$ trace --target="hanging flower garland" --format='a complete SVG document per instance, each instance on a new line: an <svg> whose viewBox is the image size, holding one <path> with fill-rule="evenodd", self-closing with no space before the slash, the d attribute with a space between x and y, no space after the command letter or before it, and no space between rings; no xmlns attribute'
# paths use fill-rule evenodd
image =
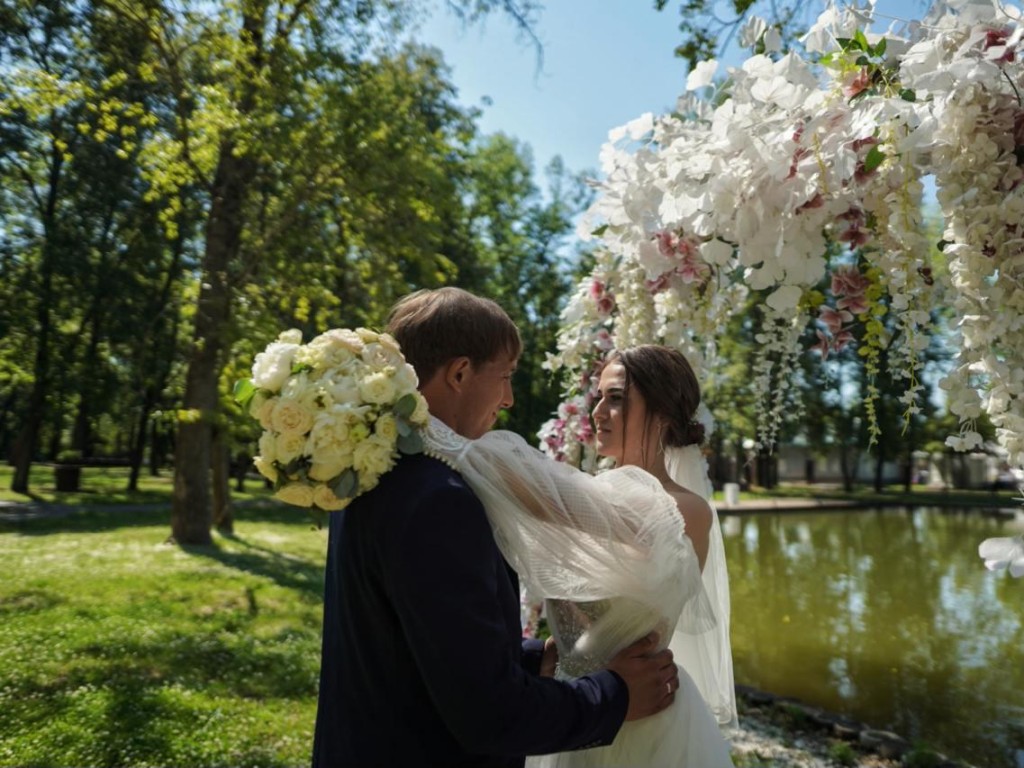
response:
<svg viewBox="0 0 1024 768"><path fill-rule="evenodd" d="M613 132L600 157L605 175L601 194L581 224L580 236L600 240L595 273L583 281L566 308L558 348L548 367L566 372L567 398L557 418L544 427L545 445L555 456L581 464L593 463L585 423L598 361L606 348L655 341L682 348L696 368L713 371L715 342L750 290L766 294L753 373L759 400L759 442L771 447L780 425L803 330L813 322L822 356L854 342L853 325L862 324L861 343L869 374L879 374L884 349L891 375L905 382L905 417L919 408L921 355L932 333L930 309L950 302L959 318L957 367L942 383L962 430L947 442L960 450L981 444L974 420L987 411L1012 464L1024 466L1024 91L1021 13L1010 6L969 4L958 8L939 7L904 36L871 34L871 8L826 9L802 41L812 60L774 50L772 36L762 20L752 20L743 36L765 50L730 70L723 90L699 99L694 93L709 90L718 65L713 61L697 65L673 114L642 117ZM943 250L949 274L933 274L921 216L922 178L933 174L944 219ZM873 408L878 389L870 385L865 407L873 440L880 434ZM830 298L814 290L831 268Z"/></svg>

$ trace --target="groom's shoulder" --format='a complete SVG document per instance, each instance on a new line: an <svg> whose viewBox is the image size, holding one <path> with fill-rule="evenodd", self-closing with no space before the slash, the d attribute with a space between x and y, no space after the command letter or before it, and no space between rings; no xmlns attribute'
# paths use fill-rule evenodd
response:
<svg viewBox="0 0 1024 768"><path fill-rule="evenodd" d="M420 493L435 489L439 491L447 489L471 492L460 474L444 462L424 454L402 455L392 471L386 476L391 483L408 490Z"/></svg>

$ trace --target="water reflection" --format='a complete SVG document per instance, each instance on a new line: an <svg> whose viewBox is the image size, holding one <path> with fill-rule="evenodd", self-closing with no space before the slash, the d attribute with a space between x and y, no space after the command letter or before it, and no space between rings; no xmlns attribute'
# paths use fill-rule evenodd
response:
<svg viewBox="0 0 1024 768"><path fill-rule="evenodd" d="M987 517L974 512L916 508L904 511L888 510L802 514L768 513L728 516L723 519L733 601L732 637L737 681L806 701L903 735L979 765L1018 768L1017 751L1024 755L1024 653L1019 632L1024 621L1024 581L985 571L976 546L986 537L1012 535L1024 529L1024 521Z"/></svg>

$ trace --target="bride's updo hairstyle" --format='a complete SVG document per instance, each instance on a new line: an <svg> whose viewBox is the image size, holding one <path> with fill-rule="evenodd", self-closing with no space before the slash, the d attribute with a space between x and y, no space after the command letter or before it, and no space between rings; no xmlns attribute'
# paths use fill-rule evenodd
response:
<svg viewBox="0 0 1024 768"><path fill-rule="evenodd" d="M414 367L421 384L430 379L439 368L458 357L467 357L474 367L496 360L503 352L511 359L518 359L523 346L515 324L498 304L455 287L444 287L417 291L404 297L393 307L388 318L387 331L398 341L406 361Z"/></svg>
<svg viewBox="0 0 1024 768"><path fill-rule="evenodd" d="M613 352L607 362L619 362L625 370L627 390L635 388L644 401L647 411L644 430L649 432L655 418L659 416L665 420L665 430L662 438L665 447L680 447L703 444L705 437L704 426L694 418L701 399L699 383L692 368L683 354L676 349L658 345L641 345Z"/></svg>

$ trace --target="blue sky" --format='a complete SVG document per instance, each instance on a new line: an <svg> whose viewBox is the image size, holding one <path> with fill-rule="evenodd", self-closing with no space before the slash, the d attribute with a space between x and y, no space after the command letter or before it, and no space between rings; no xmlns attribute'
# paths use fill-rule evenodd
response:
<svg viewBox="0 0 1024 768"><path fill-rule="evenodd" d="M535 29L545 52L541 70L537 66L536 51L529 42L518 39L513 24L497 13L469 29L441 7L425 22L416 38L443 50L462 104L484 109L479 124L484 133L502 131L531 145L538 175L554 155L561 155L570 170L597 169L599 151L609 131L646 112L662 113L670 109L685 86L687 64L672 54L680 39L677 27L679 2L671 2L663 12L654 11L653 0L548 0ZM924 0L880 0L877 7L904 18L923 15ZM811 11L812 20L824 6L822 2Z"/></svg>

